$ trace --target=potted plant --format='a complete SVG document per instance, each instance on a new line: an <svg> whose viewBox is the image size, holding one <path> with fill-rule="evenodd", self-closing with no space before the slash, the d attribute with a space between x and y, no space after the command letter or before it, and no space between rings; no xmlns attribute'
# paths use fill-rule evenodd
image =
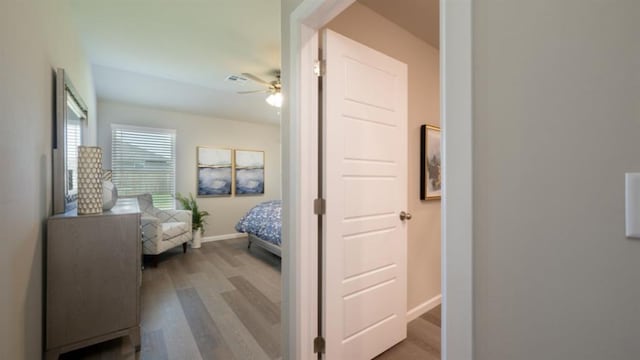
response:
<svg viewBox="0 0 640 360"><path fill-rule="evenodd" d="M192 248L200 248L201 246L202 235L204 232L204 225L206 224L205 217L210 215L207 211L199 210L196 200L190 192L188 198L179 194L176 194L176 198L180 203L183 208L192 212L192 223L193 237Z"/></svg>

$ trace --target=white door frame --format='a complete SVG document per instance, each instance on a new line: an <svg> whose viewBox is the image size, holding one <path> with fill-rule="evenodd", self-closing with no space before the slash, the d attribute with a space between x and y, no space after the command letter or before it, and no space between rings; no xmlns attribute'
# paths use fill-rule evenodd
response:
<svg viewBox="0 0 640 360"><path fill-rule="evenodd" d="M290 16L290 68L286 70L288 101L290 120L283 130L285 159L283 176L288 177L284 191L283 235L285 239L283 269L283 309L285 316L283 327L285 343L283 349L285 359L314 359L313 339L317 334L317 219L313 212L313 203L318 187L318 104L317 79L312 71L314 62L318 57L318 30L356 0L304 0ZM472 0L440 0L440 54L441 124L443 136L442 247L442 360L468 360L473 358L472 257L472 159Z"/></svg>

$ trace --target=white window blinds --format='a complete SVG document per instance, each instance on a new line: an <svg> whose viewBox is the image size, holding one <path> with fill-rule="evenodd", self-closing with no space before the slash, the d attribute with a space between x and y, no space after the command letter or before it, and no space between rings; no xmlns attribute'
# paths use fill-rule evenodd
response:
<svg viewBox="0 0 640 360"><path fill-rule="evenodd" d="M152 194L155 207L162 209L174 209L175 181L175 130L138 127L112 124L112 179L118 190L120 196L132 196L147 193Z"/></svg>
<svg viewBox="0 0 640 360"><path fill-rule="evenodd" d="M67 160L66 175L67 189L68 191L67 196L71 197L71 201L75 200L77 193L77 176L78 154L78 146L82 145L82 136L81 119L74 116L69 116L66 123L65 135L66 137L66 162Z"/></svg>

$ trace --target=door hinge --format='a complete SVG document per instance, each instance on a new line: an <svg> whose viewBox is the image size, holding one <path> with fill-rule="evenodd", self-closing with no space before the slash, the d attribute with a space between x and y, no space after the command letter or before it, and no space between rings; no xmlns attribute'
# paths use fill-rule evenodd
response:
<svg viewBox="0 0 640 360"><path fill-rule="evenodd" d="M326 200L322 198L316 198L314 201L314 214L319 215L325 215L326 211Z"/></svg>
<svg viewBox="0 0 640 360"><path fill-rule="evenodd" d="M314 353L319 353L324 354L325 352L325 339L322 337L319 336L314 339Z"/></svg>
<svg viewBox="0 0 640 360"><path fill-rule="evenodd" d="M321 77L325 75L326 69L326 62L323 60L316 60L314 63L314 67L313 69L314 73L317 77Z"/></svg>

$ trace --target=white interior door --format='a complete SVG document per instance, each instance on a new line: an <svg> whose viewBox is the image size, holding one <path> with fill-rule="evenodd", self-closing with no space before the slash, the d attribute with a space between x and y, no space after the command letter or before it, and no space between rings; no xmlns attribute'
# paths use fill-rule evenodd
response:
<svg viewBox="0 0 640 360"><path fill-rule="evenodd" d="M326 343L326 360L343 360L371 359L406 337L406 256L407 224L400 219L400 213L407 210L407 65L329 30L324 31L323 45L326 69L323 79L324 108L323 177L323 194L326 200L326 215L323 220L324 268L323 286L324 298L323 326Z"/></svg>

